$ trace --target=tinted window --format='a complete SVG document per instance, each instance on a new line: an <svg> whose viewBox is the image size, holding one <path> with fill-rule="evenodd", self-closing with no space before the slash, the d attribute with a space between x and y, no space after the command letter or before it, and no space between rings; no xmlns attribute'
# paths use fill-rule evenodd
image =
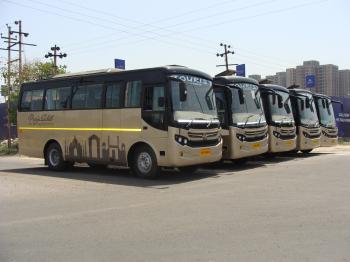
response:
<svg viewBox="0 0 350 262"><path fill-rule="evenodd" d="M71 88L69 87L63 87L59 88L49 89L46 91L45 110L60 110L67 109L69 106L69 99L71 92Z"/></svg>
<svg viewBox="0 0 350 262"><path fill-rule="evenodd" d="M106 108L119 108L123 106L123 83L119 82L121 83L112 83L107 85L106 96Z"/></svg>
<svg viewBox="0 0 350 262"><path fill-rule="evenodd" d="M164 129L165 106L165 88L162 86L151 86L145 88L143 112L143 116L144 120L152 126L156 128Z"/></svg>
<svg viewBox="0 0 350 262"><path fill-rule="evenodd" d="M24 91L23 94L21 101L21 110L26 111L35 111L42 110L43 100L43 90L33 90L29 91Z"/></svg>
<svg viewBox="0 0 350 262"><path fill-rule="evenodd" d="M94 85L90 85L78 86L73 94L72 103L72 108L75 109L93 109L100 108L101 106L101 97L103 84L95 84Z"/></svg>
<svg viewBox="0 0 350 262"><path fill-rule="evenodd" d="M141 89L141 81L132 81L127 83L126 94L126 101L125 106L128 107L140 107Z"/></svg>

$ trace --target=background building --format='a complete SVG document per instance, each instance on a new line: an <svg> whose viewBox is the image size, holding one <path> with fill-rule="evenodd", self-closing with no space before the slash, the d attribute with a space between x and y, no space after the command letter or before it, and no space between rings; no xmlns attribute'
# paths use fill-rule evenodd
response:
<svg viewBox="0 0 350 262"><path fill-rule="evenodd" d="M310 90L317 93L322 93L331 96L346 97L350 97L350 70L339 70L337 66L332 64L320 65L319 61L313 60L308 61L304 61L302 65L299 65L294 68L289 68L284 72L278 72L274 75L266 76L266 79L270 80L272 83L288 87L295 84L302 88ZM314 80L314 86L308 88L306 84L306 79L311 76ZM249 77L256 76L262 77L259 75L252 75Z"/></svg>

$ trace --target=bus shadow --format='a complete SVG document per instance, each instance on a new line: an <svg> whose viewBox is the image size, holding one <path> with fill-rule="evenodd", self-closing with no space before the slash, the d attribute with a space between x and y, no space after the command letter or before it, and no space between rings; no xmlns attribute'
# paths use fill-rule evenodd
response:
<svg viewBox="0 0 350 262"><path fill-rule="evenodd" d="M99 170L81 166L76 166L64 172L58 172L52 171L45 167L17 168L13 169L1 170L0 172L12 173L37 176L51 177L76 180L99 183L112 184L118 185L139 187L160 189L164 189L168 188L172 185L184 183L209 178L217 178L218 174L211 170L199 170L194 173L179 172L175 170L163 170L158 179L150 180L139 178L135 176L127 169L108 168Z"/></svg>

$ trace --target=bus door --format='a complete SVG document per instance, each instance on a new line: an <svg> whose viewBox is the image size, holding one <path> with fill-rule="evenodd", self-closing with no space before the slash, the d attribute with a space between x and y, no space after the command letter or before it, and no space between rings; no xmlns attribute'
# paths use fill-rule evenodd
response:
<svg viewBox="0 0 350 262"><path fill-rule="evenodd" d="M166 115L167 102L166 99L165 84L153 84L151 85L145 85L143 88L144 91L142 107L142 137L146 140L150 139L155 141L155 143L159 143L161 138L168 138Z"/></svg>

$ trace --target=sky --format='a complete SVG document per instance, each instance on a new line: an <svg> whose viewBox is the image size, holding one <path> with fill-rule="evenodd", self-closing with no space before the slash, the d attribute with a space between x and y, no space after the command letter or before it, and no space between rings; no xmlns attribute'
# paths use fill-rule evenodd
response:
<svg viewBox="0 0 350 262"><path fill-rule="evenodd" d="M51 46L57 44L68 57L58 60L59 65L67 65L68 72L73 72L114 67L114 58L126 59L126 69L133 69L175 64L191 67L215 75L225 69L217 66L224 63L224 59L215 55L224 51L220 43L228 44L235 53L229 55L229 63L246 64L247 74L259 74L266 76L300 64L306 60L319 60L321 64L336 64L341 69L350 69L350 55L349 51L350 41L350 0L247 0L243 1L233 0L187 0L165 1L158 0L138 1L134 0L122 1L102 0L98 1L90 0L79 1L67 0L56 1L46 0L0 0L0 33L7 34L6 24L10 24L15 31L14 20L21 20L23 31L30 33L25 42L37 44L36 47L27 46L24 53L25 61L41 60L45 61L44 55L49 51ZM7 51L0 51L0 67L7 63ZM7 47L2 42L0 47Z"/></svg>

